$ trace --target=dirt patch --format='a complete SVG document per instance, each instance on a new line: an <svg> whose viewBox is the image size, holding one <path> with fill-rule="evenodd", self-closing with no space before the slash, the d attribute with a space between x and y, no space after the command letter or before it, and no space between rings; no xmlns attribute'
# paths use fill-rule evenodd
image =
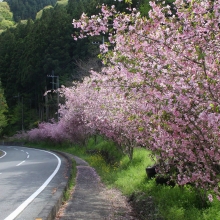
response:
<svg viewBox="0 0 220 220"><path fill-rule="evenodd" d="M104 219L107 220L137 220L136 214L133 210L133 209L129 203L127 197L123 196L121 192L119 190L115 189L110 189L104 188L104 189L101 193L103 197L104 198L108 200L110 204L110 212L109 216Z"/></svg>

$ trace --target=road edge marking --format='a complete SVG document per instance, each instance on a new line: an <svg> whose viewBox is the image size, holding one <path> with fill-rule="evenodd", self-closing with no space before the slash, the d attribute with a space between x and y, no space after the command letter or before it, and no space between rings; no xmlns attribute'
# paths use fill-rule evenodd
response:
<svg viewBox="0 0 220 220"><path fill-rule="evenodd" d="M17 166L19 166L25 162L25 160L16 165Z"/></svg>
<svg viewBox="0 0 220 220"><path fill-rule="evenodd" d="M0 158L4 158L2 157L6 156L7 153L6 152L1 149L0 150L5 153L3 154L5 155L0 156Z"/></svg>

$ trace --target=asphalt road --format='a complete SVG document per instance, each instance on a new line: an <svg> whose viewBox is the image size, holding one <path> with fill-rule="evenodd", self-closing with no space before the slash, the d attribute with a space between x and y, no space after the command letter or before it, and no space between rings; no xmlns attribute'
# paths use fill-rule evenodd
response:
<svg viewBox="0 0 220 220"><path fill-rule="evenodd" d="M0 157L0 220L34 220L41 217L42 210L47 206L48 202L52 200L54 195L65 177L66 163L65 159L51 152L35 149L23 147L7 146L0 146L0 150L4 152Z"/></svg>

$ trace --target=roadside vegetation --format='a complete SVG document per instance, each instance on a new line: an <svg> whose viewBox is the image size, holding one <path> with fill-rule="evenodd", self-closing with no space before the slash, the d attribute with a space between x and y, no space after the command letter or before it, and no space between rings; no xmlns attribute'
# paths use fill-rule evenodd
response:
<svg viewBox="0 0 220 220"><path fill-rule="evenodd" d="M216 220L220 219L220 203L214 198L213 202L203 202L199 196L195 188L189 185L182 187L177 186L173 187L172 186L156 184L155 179L149 179L147 176L145 171L146 167L153 165L154 161L151 156L150 152L143 148L135 148L132 162L129 157L120 152L113 142L107 140L101 137L96 138L96 142L94 138L89 139L87 146L83 147L75 145L74 146L67 143L60 145L49 142L41 142L28 144L29 146L51 150L57 150L73 154L85 160L93 167L94 167L100 176L102 181L107 187L111 187L119 189L128 198L138 215L139 219L156 220L193 220Z"/></svg>

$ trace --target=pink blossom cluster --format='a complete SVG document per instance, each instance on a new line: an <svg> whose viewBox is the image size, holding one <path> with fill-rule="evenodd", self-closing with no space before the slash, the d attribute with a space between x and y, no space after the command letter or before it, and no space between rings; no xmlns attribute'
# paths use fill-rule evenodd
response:
<svg viewBox="0 0 220 220"><path fill-rule="evenodd" d="M56 143L61 143L69 139L69 135L67 133L63 132L65 127L63 123L57 123L54 121L50 123L43 122L39 124L38 128L36 128L32 129L25 134L28 138L29 141L48 141Z"/></svg>
<svg viewBox="0 0 220 220"><path fill-rule="evenodd" d="M69 142L73 142L81 145L85 145L89 137L93 134L93 130L87 126L87 122L85 121L84 116L83 105L84 103L80 101L80 97L82 97L82 95L78 89L74 87L70 89L64 87L60 89L60 95L63 96L63 91L65 91L65 98L66 100L65 105L60 105L59 112L59 121L52 120L49 124L48 122L43 122L38 125L38 128L31 129L31 130L26 132L24 136L27 136L29 141L48 141L56 143ZM75 97L71 95L75 93Z"/></svg>

